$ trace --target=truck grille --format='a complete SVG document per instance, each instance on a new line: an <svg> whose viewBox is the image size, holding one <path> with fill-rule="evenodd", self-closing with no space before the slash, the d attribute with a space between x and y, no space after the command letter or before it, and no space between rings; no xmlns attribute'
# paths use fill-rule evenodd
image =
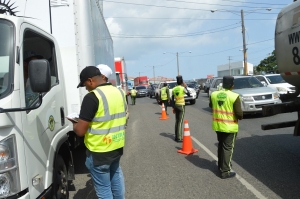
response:
<svg viewBox="0 0 300 199"><path fill-rule="evenodd" d="M254 100L259 101L259 100L263 100L272 99L272 94L266 94L268 95L263 95L253 96Z"/></svg>

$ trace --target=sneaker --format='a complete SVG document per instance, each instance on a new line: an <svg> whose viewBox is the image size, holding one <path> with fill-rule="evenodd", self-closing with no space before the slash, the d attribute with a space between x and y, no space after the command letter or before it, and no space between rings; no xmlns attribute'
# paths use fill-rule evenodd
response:
<svg viewBox="0 0 300 199"><path fill-rule="evenodd" d="M222 180L223 179L231 178L236 176L236 173L235 172L231 172L225 175L226 176L221 176Z"/></svg>

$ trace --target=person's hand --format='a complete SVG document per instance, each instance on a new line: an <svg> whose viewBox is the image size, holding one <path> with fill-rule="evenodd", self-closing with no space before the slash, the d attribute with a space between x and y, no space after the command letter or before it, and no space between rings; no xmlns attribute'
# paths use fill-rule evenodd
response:
<svg viewBox="0 0 300 199"><path fill-rule="evenodd" d="M183 85L186 89L187 86L185 82L183 82Z"/></svg>
<svg viewBox="0 0 300 199"><path fill-rule="evenodd" d="M175 114L176 113L174 107L172 110L173 114Z"/></svg>

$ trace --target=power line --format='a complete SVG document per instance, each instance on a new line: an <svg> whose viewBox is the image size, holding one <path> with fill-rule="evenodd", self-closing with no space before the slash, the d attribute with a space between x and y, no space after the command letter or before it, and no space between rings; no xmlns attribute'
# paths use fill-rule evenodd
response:
<svg viewBox="0 0 300 199"><path fill-rule="evenodd" d="M135 5L144 6L148 6L164 8L178 9L193 10L197 11L201 10L203 11L207 11L211 12L211 10L205 9L186 8L178 7L163 6L159 5L154 5L144 4L134 3L122 2L106 0L102 0L106 2L107 2L123 4ZM240 12L241 11L231 10L219 10L219 12L232 12L232 13L236 12ZM279 13L263 13L255 12L258 14L276 14L276 15ZM282 9L280 8L273 8L276 9ZM224 5L219 5L222 6ZM245 7L244 5L243 7ZM253 6L252 8L254 8ZM245 12L247 12L246 10Z"/></svg>
<svg viewBox="0 0 300 199"><path fill-rule="evenodd" d="M124 17L118 16L120 17L116 17L110 16L112 17L105 17L105 19L111 18L122 19L145 19L156 20L167 19L174 20L172 19L179 20L241 20L240 18L236 19L226 19L222 18L216 19L198 18L169 18L165 17L157 18L153 17L155 18L147 17ZM250 20L270 20L274 21L277 19L245 19L245 21Z"/></svg>
<svg viewBox="0 0 300 199"><path fill-rule="evenodd" d="M205 3L193 2L187 1L171 0L164 0L167 1L177 2L186 3L192 4L207 5L212 5L223 6L236 7L251 8L256 8L258 7L244 6L245 5L237 6L233 5L217 4ZM281 8L271 8L274 9L283 9ZM262 8L269 8L267 7L259 7ZM272 5L270 4L265 4L268 5ZM283 5L285 5L284 3Z"/></svg>
<svg viewBox="0 0 300 199"><path fill-rule="evenodd" d="M239 46L235 47L228 49L220 51L210 53L197 55L185 56L181 56L184 57L193 57L204 56L216 54L228 51L239 48L243 47L242 46ZM265 40L252 43L246 44L248 45L252 45L265 42L272 40L274 40L274 38L270 39Z"/></svg>
<svg viewBox="0 0 300 199"><path fill-rule="evenodd" d="M182 37L197 36L207 34L211 34L213 33L225 31L233 29L240 27L241 26L235 26L231 28L224 29L224 28L232 26L238 24L236 23L230 25L218 28L204 31L191 33L184 34L172 35L133 35L119 34L115 34L111 33L112 37L119 38L167 38ZM219 30L220 29L222 30Z"/></svg>
<svg viewBox="0 0 300 199"><path fill-rule="evenodd" d="M286 4L275 4L265 3L251 2L240 1L230 0L221 0L223 1L234 2L243 3L254 4L258 4L273 5L279 5L286 6Z"/></svg>

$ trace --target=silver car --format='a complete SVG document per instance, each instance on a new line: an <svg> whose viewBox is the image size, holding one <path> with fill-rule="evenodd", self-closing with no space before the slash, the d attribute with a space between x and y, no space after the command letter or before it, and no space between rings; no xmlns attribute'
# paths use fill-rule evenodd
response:
<svg viewBox="0 0 300 199"><path fill-rule="evenodd" d="M262 110L262 106L265 105L276 104L281 103L278 92L268 87L266 87L258 80L255 77L251 76L234 76L234 87L232 91L238 94L239 94L241 102L243 112L246 113L252 113L261 112ZM219 85L219 89L222 84L219 84L223 82L223 77L217 77L219 78L215 78L211 85L209 92L209 96L210 96L212 92L217 90L217 89Z"/></svg>

